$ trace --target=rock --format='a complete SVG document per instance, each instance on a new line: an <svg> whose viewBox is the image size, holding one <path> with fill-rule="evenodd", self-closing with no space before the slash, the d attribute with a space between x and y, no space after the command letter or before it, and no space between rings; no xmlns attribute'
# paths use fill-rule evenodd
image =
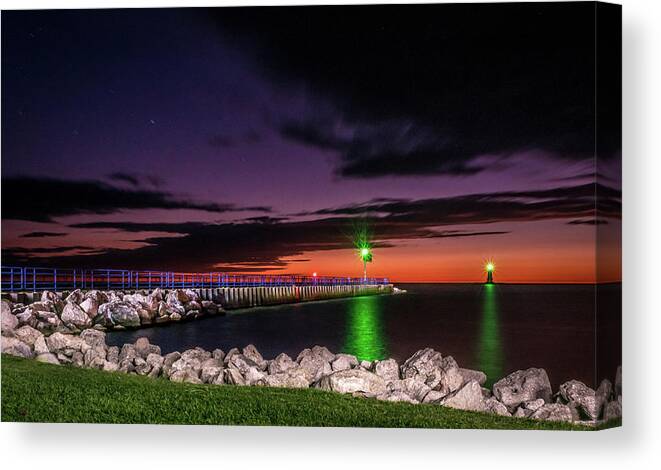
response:
<svg viewBox="0 0 661 470"><path fill-rule="evenodd" d="M113 363L118 364L119 360L119 354L120 350L118 346L110 346L112 347L108 347L106 357L107 361Z"/></svg>
<svg viewBox="0 0 661 470"><path fill-rule="evenodd" d="M215 349L212 353L212 357L220 361L222 366L225 356L225 353L220 349Z"/></svg>
<svg viewBox="0 0 661 470"><path fill-rule="evenodd" d="M104 303L107 303L109 300L108 296L103 292L98 290L90 290L84 294L84 298L87 299L91 299L98 305L100 305Z"/></svg>
<svg viewBox="0 0 661 470"><path fill-rule="evenodd" d="M441 405L458 409L474 411L485 411L485 401L482 395L480 384L476 380L472 380L464 385L458 390L442 399Z"/></svg>
<svg viewBox="0 0 661 470"><path fill-rule="evenodd" d="M404 393L414 402L423 402L426 397L431 391L430 387L425 384L419 377L412 377L405 379L399 379L388 381L385 377L381 376L386 382L387 393L394 394Z"/></svg>
<svg viewBox="0 0 661 470"><path fill-rule="evenodd" d="M68 303L81 304L79 303L83 302L84 296L81 290L77 289L73 291L63 300Z"/></svg>
<svg viewBox="0 0 661 470"><path fill-rule="evenodd" d="M3 299L1 302L1 326L2 335L6 335L8 336L18 327L19 321L16 317L11 311L12 305L9 301Z"/></svg>
<svg viewBox="0 0 661 470"><path fill-rule="evenodd" d="M523 403L517 408L513 414L514 417L521 418L525 418L530 417L533 413L541 408L545 404L544 400L540 398L541 399L531 400Z"/></svg>
<svg viewBox="0 0 661 470"><path fill-rule="evenodd" d="M485 407L484 411L488 413L503 416L511 416L511 415L506 406L493 397L492 397L485 400Z"/></svg>
<svg viewBox="0 0 661 470"><path fill-rule="evenodd" d="M186 311L192 311L190 310L198 311L198 312L202 310L202 307L200 303L196 301L190 301L185 304L184 307Z"/></svg>
<svg viewBox="0 0 661 470"><path fill-rule="evenodd" d="M459 373L461 376L464 384L469 382L473 380L477 381L482 387L486 381L487 377L485 373L481 371L463 368L459 368Z"/></svg>
<svg viewBox="0 0 661 470"><path fill-rule="evenodd" d="M201 301L200 303L203 312L210 315L214 315L218 314L219 310L218 305L211 301Z"/></svg>
<svg viewBox="0 0 661 470"><path fill-rule="evenodd" d="M617 401L611 401L605 404L603 414L603 420L606 421L622 417L622 409L621 402Z"/></svg>
<svg viewBox="0 0 661 470"><path fill-rule="evenodd" d="M49 291L43 291L41 297L41 301L43 302L50 301L56 303L62 300L60 298L56 293Z"/></svg>
<svg viewBox="0 0 661 470"><path fill-rule="evenodd" d="M81 352L81 363L82 361L82 354L90 348L79 336L67 335L57 332L55 332L46 338L46 343L50 352L54 354L62 353L66 356L71 357L76 352Z"/></svg>
<svg viewBox="0 0 661 470"><path fill-rule="evenodd" d="M443 358L442 354L430 348L417 351L415 354L405 361L401 368L403 378L417 377L424 381L431 389L436 389L446 394L450 393L459 389L463 382L456 361L450 356Z"/></svg>
<svg viewBox="0 0 661 470"><path fill-rule="evenodd" d="M299 388L308 388L310 385L305 372L299 367L295 366L292 368L286 369L285 371L266 376L262 379L260 384L272 387Z"/></svg>
<svg viewBox="0 0 661 470"><path fill-rule="evenodd" d="M399 366L394 359L388 359L381 361L376 361L374 365L374 373L383 378L387 382L399 380Z"/></svg>
<svg viewBox="0 0 661 470"><path fill-rule="evenodd" d="M38 338L35 341L33 345L34 354L37 355L47 354L51 352L50 351L47 345L45 337L43 335Z"/></svg>
<svg viewBox="0 0 661 470"><path fill-rule="evenodd" d="M618 396L622 395L622 373L621 366L618 366L616 373L614 384L614 387L615 395Z"/></svg>
<svg viewBox="0 0 661 470"><path fill-rule="evenodd" d="M280 374L286 372L290 369L298 367L298 364L291 359L288 355L284 353L280 353L274 360L269 363L268 369L268 373L272 375Z"/></svg>
<svg viewBox="0 0 661 470"><path fill-rule="evenodd" d="M331 367L333 371L345 370L350 369L358 365L358 361L356 357L352 355L346 354L337 354L331 363Z"/></svg>
<svg viewBox="0 0 661 470"><path fill-rule="evenodd" d="M559 392L564 402L577 409L582 416L591 420L595 420L599 417L600 411L600 404L597 399L595 391L581 382L576 380L572 380L561 384Z"/></svg>
<svg viewBox="0 0 661 470"><path fill-rule="evenodd" d="M224 371L224 383L235 385L246 385L246 381L242 374L235 368L225 368Z"/></svg>
<svg viewBox="0 0 661 470"><path fill-rule="evenodd" d="M169 317L171 321L179 321L182 319L182 315L180 313L176 312L172 313Z"/></svg>
<svg viewBox="0 0 661 470"><path fill-rule="evenodd" d="M126 327L135 327L140 326L140 317L135 307L129 303L121 300L114 300L110 302L102 304L98 309L99 315L103 320L104 324L111 326L120 325Z"/></svg>
<svg viewBox="0 0 661 470"><path fill-rule="evenodd" d="M97 347L105 349L107 348L106 341L106 336L104 332L93 329L87 329L80 333L80 338L86 343L90 346L95 348Z"/></svg>
<svg viewBox="0 0 661 470"><path fill-rule="evenodd" d="M506 406L510 412L514 411L521 403L539 398L541 398L548 403L551 398L551 387L546 370L538 368L531 368L524 370L519 370L496 382L493 386L493 396Z"/></svg>
<svg viewBox="0 0 661 470"><path fill-rule="evenodd" d="M24 325L14 331L14 336L21 341L26 344L32 349L34 348L34 345L38 338L43 338L43 334L37 330L27 325Z"/></svg>
<svg viewBox="0 0 661 470"><path fill-rule="evenodd" d="M73 327L81 329L92 327L92 321L79 305L73 302L67 301L65 305L60 318L65 325L70 328Z"/></svg>
<svg viewBox="0 0 661 470"><path fill-rule="evenodd" d="M327 376L324 376L317 384L318 388L325 390L329 390L341 393L354 393L359 392L371 396L383 395L386 391L386 385L384 380L376 374L358 369L352 369L334 372Z"/></svg>
<svg viewBox="0 0 661 470"><path fill-rule="evenodd" d="M36 360L39 362L47 363L51 364L60 365L60 362L54 354L50 353L44 353L36 356Z"/></svg>
<svg viewBox="0 0 661 470"><path fill-rule="evenodd" d="M99 304L94 297L88 297L80 303L80 308L86 313L89 318L93 320L97 316L98 312Z"/></svg>
<svg viewBox="0 0 661 470"><path fill-rule="evenodd" d="M154 378L159 376L161 372L164 361L164 357L158 354L150 353L145 359L150 368L150 372L149 372L148 376Z"/></svg>
<svg viewBox="0 0 661 470"><path fill-rule="evenodd" d="M322 359L324 361L329 363L335 359L335 355L329 351L326 347L316 345L310 349L304 349L298 356L296 361L300 363L303 358L312 356L318 358Z"/></svg>
<svg viewBox="0 0 661 470"><path fill-rule="evenodd" d="M370 370L372 369L372 361L362 360L359 365L364 369L369 371Z"/></svg>
<svg viewBox="0 0 661 470"><path fill-rule="evenodd" d="M121 348L118 359L120 363L127 361L133 361L137 357L137 353L134 345L129 343L125 343Z"/></svg>
<svg viewBox="0 0 661 470"><path fill-rule="evenodd" d="M165 355L163 365L162 367L164 376L169 377L171 373L171 369L173 364L181 358L181 353L177 352L172 352Z"/></svg>
<svg viewBox="0 0 661 470"><path fill-rule="evenodd" d="M219 375L223 373L223 365L222 361L212 357L204 361L201 365L200 378L203 383L213 383Z"/></svg>
<svg viewBox="0 0 661 470"><path fill-rule="evenodd" d="M570 407L566 405L557 403L546 403L531 415L530 418L551 421L562 421L571 422L573 418L572 412Z"/></svg>
<svg viewBox="0 0 661 470"><path fill-rule="evenodd" d="M243 355L253 361L261 370L265 370L267 366L266 362L255 346L251 344L247 345L249 346L244 347L242 351Z"/></svg>
<svg viewBox="0 0 661 470"><path fill-rule="evenodd" d="M438 404L442 401L441 400L447 395L437 390L431 390L424 398L422 402L425 403L434 404Z"/></svg>
<svg viewBox="0 0 661 470"><path fill-rule="evenodd" d="M333 373L332 368L329 362L324 359L322 355L307 354L302 357L299 355L300 358L299 365L306 374L306 378L311 382L317 382L323 377Z"/></svg>
<svg viewBox="0 0 661 470"><path fill-rule="evenodd" d="M134 363L135 371L138 375L146 375L150 372L151 368L151 367L147 362L146 360L139 356L134 359Z"/></svg>
<svg viewBox="0 0 661 470"><path fill-rule="evenodd" d="M19 325L23 325L36 326L37 321L34 310L29 307L19 311L14 311L15 318L19 321Z"/></svg>
<svg viewBox="0 0 661 470"><path fill-rule="evenodd" d="M613 385L608 379L604 379L600 384L595 393L597 404L597 408L602 411L604 406L611 398L613 393Z"/></svg>
<svg viewBox="0 0 661 470"><path fill-rule="evenodd" d="M32 358L33 354L32 350L30 346L16 338L6 336L2 336L1 341L1 352L7 354L20 357L27 358Z"/></svg>
<svg viewBox="0 0 661 470"><path fill-rule="evenodd" d="M405 402L415 404L420 402L412 398L407 394L402 391L388 391L383 394L376 397L379 400L394 402Z"/></svg>
<svg viewBox="0 0 661 470"><path fill-rule="evenodd" d="M237 348L233 348L228 351L223 360L225 365L227 365L229 362L232 356L236 354L240 354L242 352Z"/></svg>
<svg viewBox="0 0 661 470"><path fill-rule="evenodd" d="M141 337L136 340L135 347L136 354L144 359L146 359L149 354L161 355L161 350L159 346L150 344L148 337Z"/></svg>

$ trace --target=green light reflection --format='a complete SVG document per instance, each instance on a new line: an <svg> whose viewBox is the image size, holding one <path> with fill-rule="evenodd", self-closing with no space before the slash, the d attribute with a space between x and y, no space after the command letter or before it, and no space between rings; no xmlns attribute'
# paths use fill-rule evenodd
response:
<svg viewBox="0 0 661 470"><path fill-rule="evenodd" d="M484 284L482 290L482 316L477 356L478 369L486 373L487 377L486 387L490 387L497 380L503 376L503 368L504 358L500 332L499 316L497 300L497 291L498 286L494 284Z"/></svg>
<svg viewBox="0 0 661 470"><path fill-rule="evenodd" d="M382 323L382 318L381 305L378 296L365 296L352 298L349 307L347 322L345 342L343 349L344 352L355 355L360 360L368 360L370 361L383 359L387 357L387 349L384 330Z"/></svg>

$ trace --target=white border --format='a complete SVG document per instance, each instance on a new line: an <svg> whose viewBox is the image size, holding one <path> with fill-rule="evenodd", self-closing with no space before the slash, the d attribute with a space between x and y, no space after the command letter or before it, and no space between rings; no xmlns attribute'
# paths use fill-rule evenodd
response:
<svg viewBox="0 0 661 470"><path fill-rule="evenodd" d="M661 12L658 0L624 0L624 9L624 110L623 183L624 205L623 269L624 285L624 428L596 433L486 431L222 427L196 426L0 424L0 464L5 468L79 468L110 469L144 467L180 470L203 464L213 468L225 467L312 468L430 468L452 466L458 468L482 467L491 469L533 466L536 470L580 467L619 468L660 468L661 458L659 432L661 387L659 378L661 310L657 296L661 288L659 245L661 241L659 218L661 150L657 136L661 127L659 86L661 79L661 29L658 24ZM1 9L121 7L303 4L312 2L289 1L285 2L198 1L187 3L180 0L100 1L70 0L0 0ZM325 2L330 3L374 3L370 2Z"/></svg>

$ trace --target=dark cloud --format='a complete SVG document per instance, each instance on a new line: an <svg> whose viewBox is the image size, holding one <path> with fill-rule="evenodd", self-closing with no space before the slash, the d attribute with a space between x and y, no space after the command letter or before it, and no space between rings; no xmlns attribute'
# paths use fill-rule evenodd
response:
<svg viewBox="0 0 661 470"><path fill-rule="evenodd" d="M55 217L89 213L94 214L108 214L123 209L193 209L217 213L236 211L255 211L270 212L270 207L237 207L231 204L222 204L210 202L199 202L182 198L168 192L136 188L132 189L119 188L99 181L89 180L77 181L30 177L10 177L2 179L2 220L12 219L42 222L51 222ZM20 194L20 204L13 201Z"/></svg>
<svg viewBox="0 0 661 470"><path fill-rule="evenodd" d="M473 163L476 156L487 153L499 155L539 148L565 159L582 160L595 154L595 92L600 110L598 146L602 158L614 157L620 150L621 79L620 74L620 9L579 2L569 3L468 4L221 9L213 12L225 41L251 53L265 74L280 86L309 90L310 113L284 120L277 128L285 138L339 153L338 174L349 177L372 177L385 175L468 174L484 170ZM595 90L595 65L599 66L599 88ZM393 126L399 128L394 143L391 133ZM599 30L595 31L595 14L599 14ZM595 37L603 46L595 51Z"/></svg>
<svg viewBox="0 0 661 470"><path fill-rule="evenodd" d="M21 235L20 238L38 238L55 237L59 237L67 235L66 233L54 232L38 231L34 231L36 232L31 232Z"/></svg>
<svg viewBox="0 0 661 470"><path fill-rule="evenodd" d="M578 219L567 222L567 224L572 225L604 225L608 224L608 221L603 219Z"/></svg>
<svg viewBox="0 0 661 470"><path fill-rule="evenodd" d="M84 256L53 256L46 261L55 266L117 267L141 269L171 269L173 265L182 270L210 270L220 264L224 270L238 271L282 268L290 259L306 252L347 248L352 246L352 231L357 217L365 217L373 234L374 246L383 248L394 246L401 240L437 239L459 237L501 236L510 230L469 230L462 227L469 225L557 219L586 220L595 216L595 185L577 186L534 191L512 191L418 200L396 199L376 199L362 204L324 209L306 215L310 220L253 219L234 223L163 223L101 222L77 224L71 227L91 229L113 229L131 233L150 232L177 233L178 237L151 237L140 241L146 245L135 249L112 249ZM600 217L619 218L620 191L603 186L599 191L604 200L600 204ZM451 226L458 228L439 229Z"/></svg>
<svg viewBox="0 0 661 470"><path fill-rule="evenodd" d="M127 183L134 186L140 186L140 180L135 176L127 173L119 172L115 172L107 176L112 180Z"/></svg>
<svg viewBox="0 0 661 470"><path fill-rule="evenodd" d="M534 191L511 191L419 200L395 199L377 199L366 203L323 209L302 215L348 215L375 214L388 217L390 221L415 219L420 224L437 225L474 224L507 221L528 221L572 217L570 218L595 216L595 206L600 216L620 218L621 214L620 206L621 191L606 186L591 184Z"/></svg>

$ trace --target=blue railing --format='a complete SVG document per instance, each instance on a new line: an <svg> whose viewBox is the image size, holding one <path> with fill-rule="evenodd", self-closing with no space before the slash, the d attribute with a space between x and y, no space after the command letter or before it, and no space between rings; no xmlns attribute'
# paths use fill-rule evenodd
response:
<svg viewBox="0 0 661 470"><path fill-rule="evenodd" d="M263 274L259 275L245 274L231 274L219 272L193 273L107 269L67 269L28 267L7 267L3 266L1 270L1 292L39 291L48 290L57 291L79 289L122 290L126 289L181 288L253 287L258 286L272 287L297 285L301 286L320 285L382 285L390 283L387 278L368 278L317 276Z"/></svg>

